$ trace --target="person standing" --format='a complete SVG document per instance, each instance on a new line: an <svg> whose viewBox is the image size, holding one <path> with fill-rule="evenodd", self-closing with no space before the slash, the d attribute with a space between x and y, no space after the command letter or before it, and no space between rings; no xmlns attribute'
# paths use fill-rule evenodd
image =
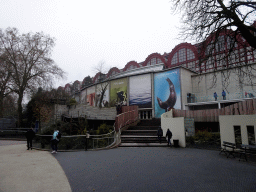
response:
<svg viewBox="0 0 256 192"><path fill-rule="evenodd" d="M32 141L35 135L35 131L34 133L33 128L30 128L25 134L25 135L27 139L27 150L29 150L29 147L32 151Z"/></svg>
<svg viewBox="0 0 256 192"><path fill-rule="evenodd" d="M222 92L223 100L226 100L226 92L223 90Z"/></svg>
<svg viewBox="0 0 256 192"><path fill-rule="evenodd" d="M57 136L58 136L59 131L57 130L55 130L53 134L53 136L51 142L51 146L53 151L50 153L57 153L57 145L59 140Z"/></svg>
<svg viewBox="0 0 256 192"><path fill-rule="evenodd" d="M216 102L217 101L217 97L218 97L216 92L214 92L214 97Z"/></svg>
<svg viewBox="0 0 256 192"><path fill-rule="evenodd" d="M170 146L168 145L172 146L171 141L172 136L172 132L168 129L166 133L166 136L168 140L168 144L166 145Z"/></svg>
<svg viewBox="0 0 256 192"><path fill-rule="evenodd" d="M157 132L158 138L158 139L161 145L161 140L163 135L163 131L161 127L159 127Z"/></svg>

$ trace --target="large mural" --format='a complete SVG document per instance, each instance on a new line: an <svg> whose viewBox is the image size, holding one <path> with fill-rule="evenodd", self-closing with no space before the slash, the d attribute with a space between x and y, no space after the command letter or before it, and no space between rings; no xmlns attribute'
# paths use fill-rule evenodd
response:
<svg viewBox="0 0 256 192"><path fill-rule="evenodd" d="M151 86L151 81L150 74L147 74L143 75L130 77L129 82L129 105L138 105L140 109L141 108L152 108Z"/></svg>
<svg viewBox="0 0 256 192"><path fill-rule="evenodd" d="M94 106L95 102L95 86L93 86L88 88L87 89L87 103L92 106Z"/></svg>
<svg viewBox="0 0 256 192"><path fill-rule="evenodd" d="M177 109L181 109L181 104L180 83L180 70L178 69L174 69L176 70L173 70L161 73L155 74L154 79L154 94L155 112L155 116L156 118L160 118L162 114L168 111L173 108Z"/></svg>
<svg viewBox="0 0 256 192"><path fill-rule="evenodd" d="M108 107L109 103L109 84L107 83L101 83L103 84L98 84L96 90L96 106L99 107L100 103L100 98L102 93L104 92L103 99L101 105L103 107ZM104 91L105 89L105 93Z"/></svg>
<svg viewBox="0 0 256 192"><path fill-rule="evenodd" d="M127 105L127 78L122 78L117 80L111 81L110 96L110 106L115 106L117 104Z"/></svg>

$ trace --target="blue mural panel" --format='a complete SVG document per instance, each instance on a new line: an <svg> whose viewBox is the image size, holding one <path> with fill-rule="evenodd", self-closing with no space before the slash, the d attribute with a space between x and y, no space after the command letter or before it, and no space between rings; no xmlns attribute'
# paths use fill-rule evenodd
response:
<svg viewBox="0 0 256 192"><path fill-rule="evenodd" d="M155 116L156 118L160 118L162 114L168 111L173 108L177 109L181 109L181 104L180 83L180 71L179 69L175 69L173 70L161 73L155 74L154 79L154 94L155 112Z"/></svg>

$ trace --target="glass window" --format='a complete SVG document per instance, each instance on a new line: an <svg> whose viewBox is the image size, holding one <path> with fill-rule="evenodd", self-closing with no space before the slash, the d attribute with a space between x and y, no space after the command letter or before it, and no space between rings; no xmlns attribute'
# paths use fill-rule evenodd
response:
<svg viewBox="0 0 256 192"><path fill-rule="evenodd" d="M216 53L221 52L225 50L225 45L224 36L220 36L219 38L218 36L218 41L217 41L215 49Z"/></svg>
<svg viewBox="0 0 256 192"><path fill-rule="evenodd" d="M247 47L247 59L249 60L253 60L253 53L251 47Z"/></svg>
<svg viewBox="0 0 256 192"><path fill-rule="evenodd" d="M173 57L171 63L171 65L177 64L178 62L177 56L177 52L176 52Z"/></svg>
<svg viewBox="0 0 256 192"><path fill-rule="evenodd" d="M194 63L190 62L188 64L188 68L191 69L193 64Z"/></svg>
<svg viewBox="0 0 256 192"><path fill-rule="evenodd" d="M156 58L152 58L151 61L151 65L155 65L156 63Z"/></svg>
<svg viewBox="0 0 256 192"><path fill-rule="evenodd" d="M179 62L182 62L186 61L186 50L187 49L183 48L179 50Z"/></svg>
<svg viewBox="0 0 256 192"><path fill-rule="evenodd" d="M187 60L190 60L195 59L195 56L192 50L191 49L187 49Z"/></svg>
<svg viewBox="0 0 256 192"><path fill-rule="evenodd" d="M210 54L214 53L213 46L212 42L213 43L212 41L207 47L205 53L207 55L212 55Z"/></svg>
<svg viewBox="0 0 256 192"><path fill-rule="evenodd" d="M162 63L161 59L157 58L157 64L158 64Z"/></svg>

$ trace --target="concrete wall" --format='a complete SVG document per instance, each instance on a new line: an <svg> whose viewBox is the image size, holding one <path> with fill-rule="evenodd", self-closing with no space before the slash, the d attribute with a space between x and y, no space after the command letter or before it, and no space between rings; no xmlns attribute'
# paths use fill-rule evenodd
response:
<svg viewBox="0 0 256 192"><path fill-rule="evenodd" d="M181 109L184 110L185 110L185 106L187 103L187 93L192 93L192 88L191 75L196 74L186 69L180 68L181 85L181 106L182 104Z"/></svg>
<svg viewBox="0 0 256 192"><path fill-rule="evenodd" d="M256 84L256 79L247 74L252 74L256 75L256 71L250 68L256 66L256 64L252 64L254 65L244 67L241 69L245 72L241 74L237 68L226 70L221 70L214 73L212 72L199 75L194 75L191 77L192 83L192 93L196 94L197 102L208 101L214 100L213 95L215 91L218 95L218 101L223 99L221 95L223 88L226 92L226 99L233 99L244 98L245 91L249 93L253 93L256 97L256 87L249 86L252 83ZM185 76L183 74L182 78ZM215 84L213 82L216 80Z"/></svg>
<svg viewBox="0 0 256 192"><path fill-rule="evenodd" d="M248 145L248 139L247 126L254 126L254 134L256 134L256 115L220 115L219 117L220 129L221 143L223 143L223 141L235 143L235 139L234 126L240 126L241 130L241 136L242 144Z"/></svg>
<svg viewBox="0 0 256 192"><path fill-rule="evenodd" d="M172 114L172 110L170 111L165 113L161 115L161 126L163 130L164 135L164 137L166 133L168 128L169 128L173 135L171 140L172 144L174 139L178 139L179 141L179 146L182 147L186 147L186 141L185 130L184 121L184 117L174 118L173 118Z"/></svg>
<svg viewBox="0 0 256 192"><path fill-rule="evenodd" d="M81 91L80 94L80 103L82 104L86 104L87 100L87 89L85 89Z"/></svg>

